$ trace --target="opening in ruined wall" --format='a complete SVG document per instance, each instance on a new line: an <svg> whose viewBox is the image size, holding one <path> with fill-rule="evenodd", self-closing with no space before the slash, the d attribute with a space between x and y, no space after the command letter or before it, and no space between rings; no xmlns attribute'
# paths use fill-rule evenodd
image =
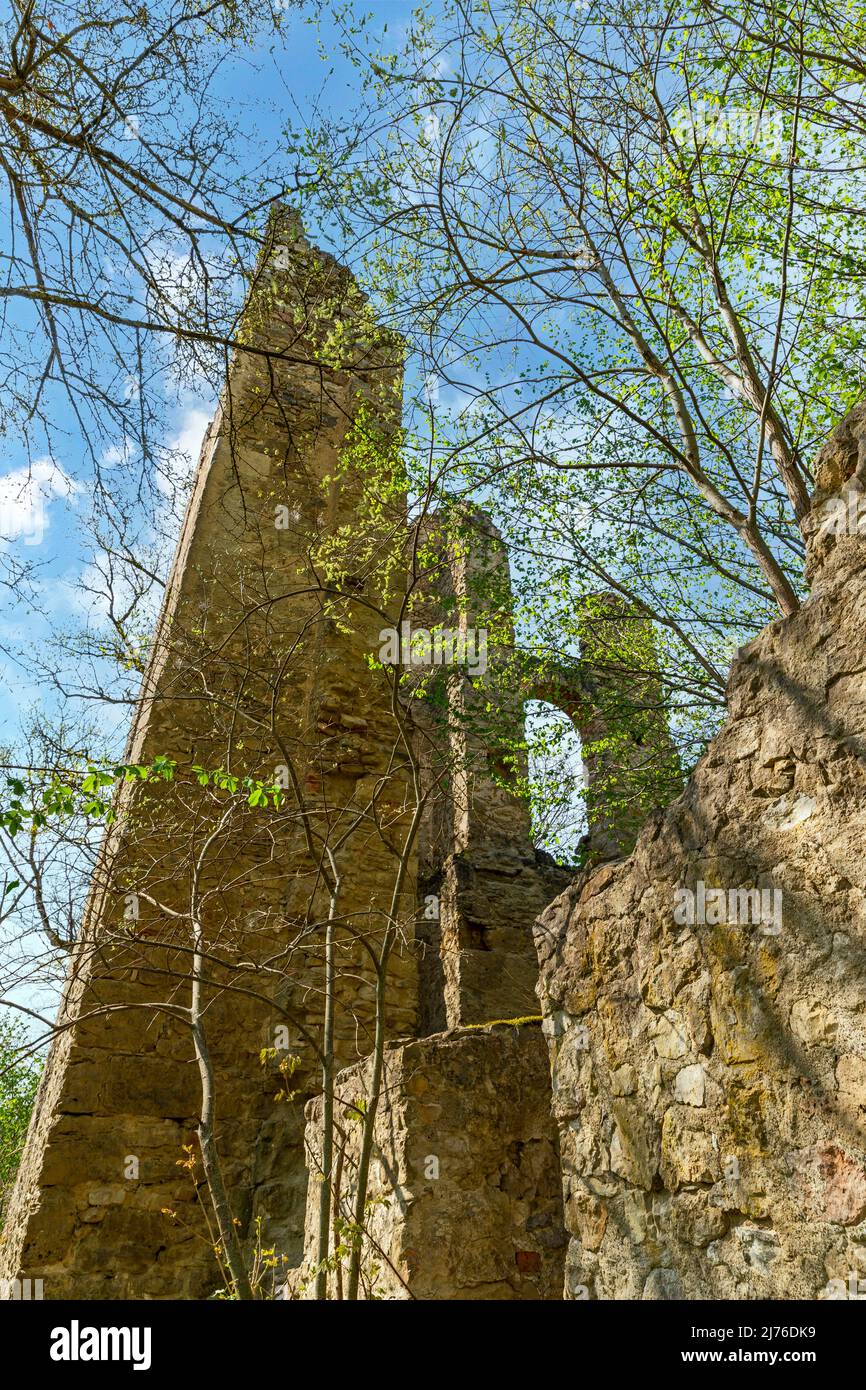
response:
<svg viewBox="0 0 866 1390"><path fill-rule="evenodd" d="M587 832L585 797L585 773L580 735L571 717L552 702L531 699L525 706L525 731L528 760L528 778L527 793L531 815L533 843L563 864L573 864L577 859L581 841Z"/></svg>

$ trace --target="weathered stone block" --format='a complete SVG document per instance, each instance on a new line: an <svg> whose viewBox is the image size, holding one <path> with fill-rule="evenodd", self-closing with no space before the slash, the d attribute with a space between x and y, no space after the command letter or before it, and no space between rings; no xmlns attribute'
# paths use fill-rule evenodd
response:
<svg viewBox="0 0 866 1390"><path fill-rule="evenodd" d="M443 1033L387 1049L383 1090L376 1121L369 1232L364 1254L365 1296L398 1299L559 1299L562 1295L564 1239L559 1158L549 1107L547 1052L537 1024L519 1028L469 1029ZM361 1126L349 1124L342 1166L341 1213L350 1214ZM362 1066L341 1074L337 1090L342 1101L368 1096L369 1068ZM306 1247L306 1267L315 1262L320 1183L310 1183ZM321 1153L320 1100L309 1105L307 1144L313 1154Z"/></svg>

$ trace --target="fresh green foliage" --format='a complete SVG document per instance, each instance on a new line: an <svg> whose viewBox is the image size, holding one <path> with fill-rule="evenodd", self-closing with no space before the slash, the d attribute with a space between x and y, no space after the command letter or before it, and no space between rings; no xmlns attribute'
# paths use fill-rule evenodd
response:
<svg viewBox="0 0 866 1390"><path fill-rule="evenodd" d="M38 830L47 826L52 819L81 815L110 825L117 819L117 807L106 792L114 793L120 785L137 782L173 782L179 768L175 760L159 755L149 764L119 764L108 767L90 766L76 778L64 779L52 773L42 780L37 771L25 780L20 776L6 778L8 800L5 806L0 806L0 823L11 835L17 835L26 825ZM279 786L246 776L239 777L222 769L209 770L194 764L191 773L198 784L235 796L245 796L248 805L253 808L280 807L284 792ZM7 884L6 892L19 885Z"/></svg>
<svg viewBox="0 0 866 1390"><path fill-rule="evenodd" d="M29 1053L26 1030L21 1020L7 1014L0 1014L0 1225L4 1217L8 1200L17 1170L42 1070L42 1064Z"/></svg>
<svg viewBox="0 0 866 1390"><path fill-rule="evenodd" d="M771 0L694 0L671 12L648 0L471 0L418 8L397 43L357 7L322 2L321 11L366 85L363 103L352 119L290 136L293 149L320 152L309 198L344 235L380 316L403 334L407 348L406 473L418 505L437 511L463 500L490 511L509 550L517 600L513 616L517 646L541 671L581 658L580 617L598 591L615 591L651 623L663 705L687 772L719 724L730 658L769 621L795 610L805 593L801 521L809 503L813 453L861 392L866 371L862 143L866 120L860 85L866 65L866 3L797 3L781 11ZM518 781L526 749L509 754Z"/></svg>

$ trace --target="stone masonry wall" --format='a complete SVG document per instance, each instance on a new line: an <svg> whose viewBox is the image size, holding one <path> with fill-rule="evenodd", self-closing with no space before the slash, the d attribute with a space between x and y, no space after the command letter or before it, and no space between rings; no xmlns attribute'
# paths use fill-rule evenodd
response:
<svg viewBox="0 0 866 1390"><path fill-rule="evenodd" d="M818 459L819 492L809 525L812 596L792 618L774 623L736 655L728 686L728 717L678 800L648 821L630 858L590 869L550 906L537 925L541 999L551 1056L554 1112L559 1131L569 1243L565 1297L598 1299L843 1298L851 1276L866 1274L866 740L866 540L827 529L827 502L856 475L866 451L866 420L859 410L839 430ZM765 922L729 889L767 889Z"/></svg>
<svg viewBox="0 0 866 1390"><path fill-rule="evenodd" d="M483 513L463 505L454 508L448 521L435 515L427 520L425 536L430 552L417 562L412 609L413 625L448 622L484 634L487 667L472 679L465 669L440 674L443 699L414 701L417 745L429 798L418 836L419 903L436 902L436 917L427 919L421 911L415 933L425 947L419 954L421 1031L425 1033L536 1014L537 962L531 936L531 921L569 880L570 872L533 846L529 807L506 789L496 775L501 769L503 744L519 745L524 731L523 698L506 672L514 653L513 600L508 557L496 528Z"/></svg>
<svg viewBox="0 0 866 1390"><path fill-rule="evenodd" d="M363 1265L364 1296L387 1299L560 1300L565 1240L556 1134L550 1114L547 1050L537 1025L457 1030L391 1046L386 1053L385 1085L377 1114ZM340 1210L348 1218L351 1212L361 1125L351 1107L366 1097L367 1069L363 1064L341 1074L337 1085L344 1132ZM307 1253L311 1261L316 1250L319 1184L310 1184L307 1220ZM308 1105L307 1143L314 1157L321 1144L321 1105L317 1099Z"/></svg>

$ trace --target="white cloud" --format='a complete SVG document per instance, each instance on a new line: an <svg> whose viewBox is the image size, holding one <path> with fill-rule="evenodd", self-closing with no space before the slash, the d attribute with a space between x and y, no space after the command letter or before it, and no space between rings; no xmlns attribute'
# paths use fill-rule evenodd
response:
<svg viewBox="0 0 866 1390"><path fill-rule="evenodd" d="M0 476L0 545L21 539L25 545L38 545L49 525L48 506L55 497L63 497L70 501L79 490L79 485L66 475L62 468L48 455Z"/></svg>
<svg viewBox="0 0 866 1390"><path fill-rule="evenodd" d="M206 430L210 422L210 415L203 409L197 407L186 410L179 432L171 444L172 449L179 451L188 459L190 471L194 468L198 461Z"/></svg>
<svg viewBox="0 0 866 1390"><path fill-rule="evenodd" d="M130 440L125 439L120 443L111 445L103 451L100 462L107 468L119 467L129 463L133 455L133 447Z"/></svg>
<svg viewBox="0 0 866 1390"><path fill-rule="evenodd" d="M181 419L176 435L167 442L171 458L161 467L158 482L161 490L167 495L173 494L175 489L185 487L197 466L204 437L210 421L210 414L200 406L188 407Z"/></svg>

